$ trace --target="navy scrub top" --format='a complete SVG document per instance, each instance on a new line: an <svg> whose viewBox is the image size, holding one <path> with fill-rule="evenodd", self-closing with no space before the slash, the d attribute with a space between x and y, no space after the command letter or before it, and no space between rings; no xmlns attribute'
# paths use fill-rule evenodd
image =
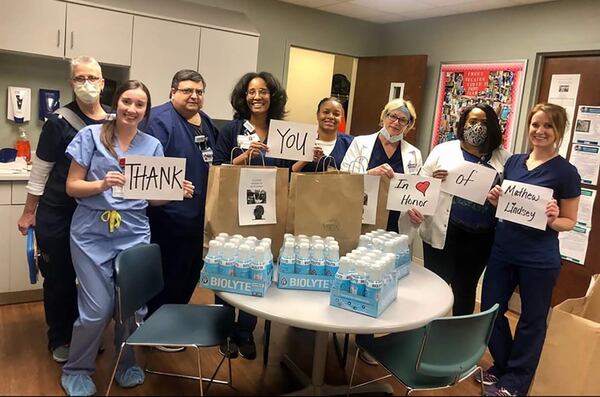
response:
<svg viewBox="0 0 600 397"><path fill-rule="evenodd" d="M339 170L343 159L353 139L352 135L337 133L336 137L336 141L331 153L330 152L329 156L334 158L335 161L327 158L322 160L318 163L319 167L319 171L323 171L325 167L326 168L333 166ZM315 172L317 167L317 162L310 162L304 166L301 172Z"/></svg>

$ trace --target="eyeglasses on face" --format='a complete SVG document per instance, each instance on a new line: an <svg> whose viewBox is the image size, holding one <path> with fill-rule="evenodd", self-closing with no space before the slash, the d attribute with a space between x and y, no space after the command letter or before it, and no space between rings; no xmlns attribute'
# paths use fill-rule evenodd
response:
<svg viewBox="0 0 600 397"><path fill-rule="evenodd" d="M398 116L394 114L390 113L391 114L387 114L388 119L393 123L396 122L403 126L407 126L408 125L410 121L406 117L402 116Z"/></svg>
<svg viewBox="0 0 600 397"><path fill-rule="evenodd" d="M95 76L91 75L77 75L79 76L75 76L72 80L75 82L80 83L84 83L88 81L92 83L96 83L102 80L102 77Z"/></svg>
<svg viewBox="0 0 600 397"><path fill-rule="evenodd" d="M265 97L270 95L270 94L269 90L265 89L258 89L260 90L250 89L252 90L248 90L246 93L247 96L254 97L258 94L260 98L261 97Z"/></svg>
<svg viewBox="0 0 600 397"><path fill-rule="evenodd" d="M199 89L187 88L181 89L177 88L176 91L178 91L187 96L189 96L193 94L195 92L197 96L203 96L205 92L205 90L203 89Z"/></svg>

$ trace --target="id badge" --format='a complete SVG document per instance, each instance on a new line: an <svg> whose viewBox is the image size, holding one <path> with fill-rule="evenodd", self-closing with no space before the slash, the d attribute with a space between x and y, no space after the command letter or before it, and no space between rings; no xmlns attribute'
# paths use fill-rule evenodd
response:
<svg viewBox="0 0 600 397"><path fill-rule="evenodd" d="M244 150L245 150L249 149L251 143L254 142L258 142L261 140L260 139L256 133L253 133L249 135L238 135L237 138L237 142L238 146Z"/></svg>
<svg viewBox="0 0 600 397"><path fill-rule="evenodd" d="M202 157L205 163L210 164L212 164L213 160L213 152L211 148L209 146L209 148L201 150Z"/></svg>

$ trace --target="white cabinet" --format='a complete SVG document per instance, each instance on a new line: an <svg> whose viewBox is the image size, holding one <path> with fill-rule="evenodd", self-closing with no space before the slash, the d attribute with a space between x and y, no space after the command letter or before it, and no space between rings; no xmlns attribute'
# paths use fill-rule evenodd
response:
<svg viewBox="0 0 600 397"><path fill-rule="evenodd" d="M81 55L89 55L95 57L99 62L108 64L129 66L131 61L131 48L133 21L133 15L70 3L67 5L66 40L65 57L71 58Z"/></svg>
<svg viewBox="0 0 600 397"><path fill-rule="evenodd" d="M168 100L172 77L178 71L182 69L196 70L198 65L198 57L200 37L200 27L145 17L134 16L134 23L130 78L139 80L145 83L150 91L153 105L158 105Z"/></svg>
<svg viewBox="0 0 600 397"><path fill-rule="evenodd" d="M230 103L230 94L235 84L244 73L256 71L258 48L258 37L222 31L202 27L200 39L200 51L198 65L198 70L203 76L207 84L207 91L205 95L203 109L212 119L232 119L232 109Z"/></svg>
<svg viewBox="0 0 600 397"><path fill-rule="evenodd" d="M2 0L0 15L0 48L5 50L26 53L58 57L64 57L65 15L66 3L52 0Z"/></svg>

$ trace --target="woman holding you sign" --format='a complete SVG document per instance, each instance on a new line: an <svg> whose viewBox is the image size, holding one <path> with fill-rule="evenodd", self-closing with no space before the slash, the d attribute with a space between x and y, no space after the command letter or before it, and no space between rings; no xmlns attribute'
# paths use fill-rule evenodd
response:
<svg viewBox="0 0 600 397"><path fill-rule="evenodd" d="M512 155L505 164L505 179L553 189L553 197L547 204L545 210L547 225L545 231L503 220L498 223L493 246L483 283L481 310L487 310L497 302L500 306L489 344L489 348L495 364L485 372L483 381L490 395L526 395L538 364L546 334L546 323L553 289L560 272L561 260L559 252L558 232L571 230L576 223L581 185L581 180L576 168L558 154L567 122L567 114L564 108L550 103L541 103L533 107L527 118L529 142L532 149L529 154ZM508 308L508 302L517 285L520 293L522 310L513 339L508 321L504 314ZM488 200L496 207L502 192L501 186L495 186L488 195Z"/></svg>

